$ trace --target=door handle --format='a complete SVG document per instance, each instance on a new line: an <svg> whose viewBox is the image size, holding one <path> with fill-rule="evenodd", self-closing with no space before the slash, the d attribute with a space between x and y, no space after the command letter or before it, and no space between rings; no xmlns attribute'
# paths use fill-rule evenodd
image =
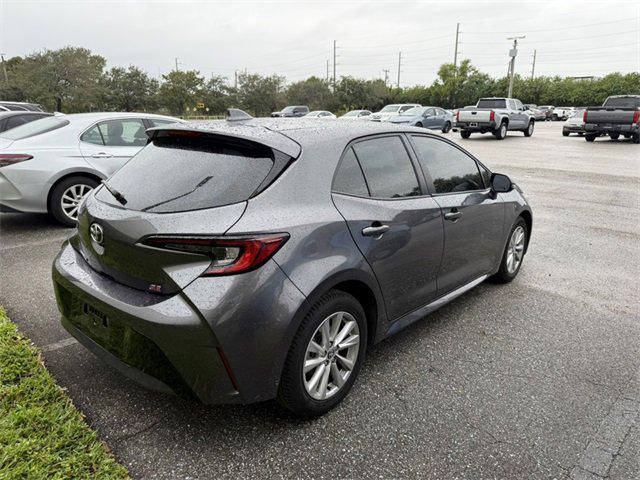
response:
<svg viewBox="0 0 640 480"><path fill-rule="evenodd" d="M391 228L387 225L380 224L377 222L373 222L375 223L371 226L363 228L362 233L363 236L370 236L377 237L381 236Z"/></svg>
<svg viewBox="0 0 640 480"><path fill-rule="evenodd" d="M110 158L114 155L109 154L105 152L101 152L93 154L92 153L92 157L95 158Z"/></svg>
<svg viewBox="0 0 640 480"><path fill-rule="evenodd" d="M461 212L454 208L449 212L444 215L445 220L455 222L462 216L462 212Z"/></svg>

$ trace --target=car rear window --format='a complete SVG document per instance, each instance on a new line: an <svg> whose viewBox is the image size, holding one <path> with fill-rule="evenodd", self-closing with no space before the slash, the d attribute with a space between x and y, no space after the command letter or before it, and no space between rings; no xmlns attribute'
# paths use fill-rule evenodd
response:
<svg viewBox="0 0 640 480"><path fill-rule="evenodd" d="M132 210L165 213L210 208L245 201L253 194L267 177L274 164L273 151L268 147L252 142L236 141L225 137L172 135L156 138L113 175L108 181L108 185L123 195L127 202L124 207ZM95 195L99 200L120 206L118 202L105 187Z"/></svg>
<svg viewBox="0 0 640 480"><path fill-rule="evenodd" d="M477 108L506 108L506 100L504 99L480 99L477 104Z"/></svg>
<svg viewBox="0 0 640 480"><path fill-rule="evenodd" d="M640 97L619 97L615 98L608 98L604 104L605 107L614 107L631 108L635 108L640 107Z"/></svg>
<svg viewBox="0 0 640 480"><path fill-rule="evenodd" d="M1 134L0 137L10 140L19 140L52 131L65 126L69 124L69 121L59 117L49 117L34 121L12 129Z"/></svg>

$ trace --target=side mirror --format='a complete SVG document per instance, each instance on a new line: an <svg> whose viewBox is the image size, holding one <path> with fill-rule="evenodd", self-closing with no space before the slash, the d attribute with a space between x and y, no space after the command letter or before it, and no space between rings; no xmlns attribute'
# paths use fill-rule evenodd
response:
<svg viewBox="0 0 640 480"><path fill-rule="evenodd" d="M493 173L491 177L491 190L496 193L505 193L511 191L513 187L512 183L509 177L505 175L497 173Z"/></svg>

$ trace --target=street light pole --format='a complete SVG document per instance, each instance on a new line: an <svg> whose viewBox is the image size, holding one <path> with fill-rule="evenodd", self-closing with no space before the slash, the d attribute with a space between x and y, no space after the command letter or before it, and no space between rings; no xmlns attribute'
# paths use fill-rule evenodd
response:
<svg viewBox="0 0 640 480"><path fill-rule="evenodd" d="M513 86L515 74L515 59L517 55L517 49L518 39L523 39L527 36L522 36L509 37L508 40L513 40L513 46L509 53L511 58L509 72L510 70L510 75L508 93L508 97L511 98L513 91Z"/></svg>

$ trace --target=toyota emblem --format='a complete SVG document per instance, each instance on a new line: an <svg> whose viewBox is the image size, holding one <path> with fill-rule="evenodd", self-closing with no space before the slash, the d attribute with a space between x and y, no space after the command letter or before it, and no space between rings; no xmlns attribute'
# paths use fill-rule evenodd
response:
<svg viewBox="0 0 640 480"><path fill-rule="evenodd" d="M97 223L93 223L90 227L90 235L93 241L95 241L98 245L102 245L104 238L103 228L98 224Z"/></svg>

